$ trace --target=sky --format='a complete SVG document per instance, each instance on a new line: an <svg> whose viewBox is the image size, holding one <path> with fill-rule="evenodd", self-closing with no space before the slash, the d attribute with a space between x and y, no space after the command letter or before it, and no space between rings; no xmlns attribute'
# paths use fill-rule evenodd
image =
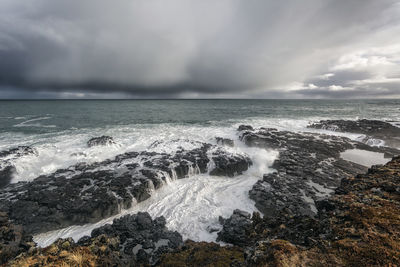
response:
<svg viewBox="0 0 400 267"><path fill-rule="evenodd" d="M57 0L0 0L0 99L21 98L27 99L48 98L322 98L400 98L400 1L386 0L207 0Z"/></svg>

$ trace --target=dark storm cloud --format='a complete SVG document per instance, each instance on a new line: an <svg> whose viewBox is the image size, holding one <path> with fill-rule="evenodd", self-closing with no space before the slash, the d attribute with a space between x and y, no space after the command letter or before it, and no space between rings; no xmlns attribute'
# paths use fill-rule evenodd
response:
<svg viewBox="0 0 400 267"><path fill-rule="evenodd" d="M68 1L37 0L32 1L1 0L0 5L0 98L25 96L78 97L107 96L111 94L130 97L297 97L346 97L352 92L355 97L396 95L400 70L400 47L395 45L400 42L400 5L392 0L354 0L346 1L324 0L288 1L259 0L251 1L228 0L214 1L163 0L109 1L104 0Z"/></svg>

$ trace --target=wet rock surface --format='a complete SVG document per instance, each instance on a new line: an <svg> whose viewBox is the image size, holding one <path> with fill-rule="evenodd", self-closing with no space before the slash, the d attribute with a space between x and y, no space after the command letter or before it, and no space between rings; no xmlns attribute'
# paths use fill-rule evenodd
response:
<svg viewBox="0 0 400 267"><path fill-rule="evenodd" d="M101 136L99 137L95 137L90 139L87 143L88 147L99 146L105 146L109 145L116 144L113 138L109 136Z"/></svg>
<svg viewBox="0 0 400 267"><path fill-rule="evenodd" d="M333 195L322 205L318 205L318 215L313 217L307 216L293 216L283 211L274 218L262 217L255 212L249 220L249 214L236 210L230 219L223 220L228 227L235 220L246 221L246 232L245 241L238 246L222 246L213 243L186 241L183 245L178 233L171 232L164 228L165 222L161 217L153 220L145 213L128 216L115 220L113 225L107 225L93 231L91 237L82 238L77 244L71 239L61 239L46 248L31 248L9 262L10 266L32 265L43 266L52 266L64 264L75 265L81 264L89 266L137 266L149 264L160 266L334 266L396 266L400 264L400 185L400 156L383 166L376 166L369 169L367 173L344 179ZM140 249L153 248L163 239L171 240L172 245L159 254L155 249L149 250L150 254L139 253Z"/></svg>
<svg viewBox="0 0 400 267"><path fill-rule="evenodd" d="M244 246L248 244L249 239L248 238L249 231L251 228L252 223L251 219L251 214L247 212L236 209L233 213L231 217L227 219L219 219L223 226L223 228L218 234L217 241L222 241L236 245L240 246Z"/></svg>
<svg viewBox="0 0 400 267"><path fill-rule="evenodd" d="M14 158L22 157L22 156L34 154L36 155L38 154L37 150L31 147L27 146L18 146L18 147L3 151L0 151L0 159L3 160Z"/></svg>
<svg viewBox="0 0 400 267"><path fill-rule="evenodd" d="M210 172L210 175L221 176L226 176L231 177L242 174L245 171L252 165L250 158L239 155L233 155L229 157L224 156L224 150L218 150L213 153L212 158L214 164L213 168Z"/></svg>
<svg viewBox="0 0 400 267"><path fill-rule="evenodd" d="M365 134L366 136L363 141L372 145L375 143L374 139L380 139L384 141L387 146L400 147L400 128L395 126L390 123L384 121L363 119L355 121L347 120L324 120L310 125L309 128L321 129L344 132Z"/></svg>
<svg viewBox="0 0 400 267"><path fill-rule="evenodd" d="M234 145L234 141L231 139L219 137L216 137L217 144L224 146L226 146L233 147Z"/></svg>
<svg viewBox="0 0 400 267"><path fill-rule="evenodd" d="M347 138L320 134L306 133L297 133L285 131L280 131L270 128L262 128L257 130L241 132L241 140L249 146L255 146L267 149L276 149L280 151L279 158L273 163L274 173L264 175L262 180L258 181L249 192L250 196L256 203L256 207L266 216L271 218L283 211L294 216L301 215L313 216L317 214L315 202L328 197L339 184L342 178L352 176L366 171L367 167L341 159L339 154L349 149L358 149L386 153L390 155L400 154L399 150L382 147L371 147L365 144L353 141Z"/></svg>
<svg viewBox="0 0 400 267"><path fill-rule="evenodd" d="M240 131L252 131L254 130L252 126L248 125L240 125L237 130Z"/></svg>
<svg viewBox="0 0 400 267"><path fill-rule="evenodd" d="M236 245L232 247L212 243L187 241L183 243L180 235L165 228L165 221L162 217L152 220L146 212L115 219L113 225L107 225L94 230L91 237L84 237L77 244L71 239L61 239L44 249L28 245L17 253L23 252L8 264L12 266L31 265L56 266L61 264L96 266L144 266L148 265L171 266L383 266L400 266L400 161L400 157L394 157L387 165L368 168L339 158L341 153L348 149L357 149L385 153L387 157L399 154L398 150L386 147L374 147L342 137L305 133L296 133L269 128L254 129L250 126L240 126L239 131L241 140L249 146L278 150L280 154L272 167L277 171L266 175L254 185L249 194L265 217L256 212L251 215L236 209L230 218L221 218L222 229L218 234L218 240ZM78 222L95 220L103 216L108 216L133 199L146 199L151 195L151 191L163 185L165 179L182 178L194 173L213 172L217 175L235 175L247 170L251 162L245 155L235 155L206 143L197 148L188 151L180 147L174 155L156 152L129 152L99 163L89 164L81 163L48 176L42 176L30 183L20 183L6 186L0 193L0 208L4 208L15 221L22 221L30 232L43 231L39 222L47 229L55 229ZM70 198L75 199L64 207L62 202ZM74 206L78 205L75 212L66 212ZM0 212L0 226L3 220ZM27 218L28 212L33 219Z"/></svg>
<svg viewBox="0 0 400 267"><path fill-rule="evenodd" d="M41 176L30 182L22 182L8 185L0 191L0 208L8 212L10 218L18 224L22 224L29 233L38 233L61 228L76 224L95 222L118 213L122 209L130 208L133 203L143 201L150 197L153 191L161 187L170 180L184 178L197 173L209 172L213 175L233 176L246 170L251 163L247 156L230 153L209 144L202 144L199 148L188 150L179 149L174 155L152 152L128 152L111 159L91 164L80 163L65 169L61 169L52 174ZM214 160L216 164L210 164L210 160Z"/></svg>
<svg viewBox="0 0 400 267"><path fill-rule="evenodd" d="M17 146L19 147L9 149L9 150L0 151L0 188L4 187L10 183L14 174L15 174L16 170L12 163L12 161L21 157L31 155L38 155L38 151L33 148L28 146Z"/></svg>
<svg viewBox="0 0 400 267"><path fill-rule="evenodd" d="M11 165L8 165L1 169L0 170L0 188L2 188L9 184L11 182L12 178L16 171L15 167Z"/></svg>

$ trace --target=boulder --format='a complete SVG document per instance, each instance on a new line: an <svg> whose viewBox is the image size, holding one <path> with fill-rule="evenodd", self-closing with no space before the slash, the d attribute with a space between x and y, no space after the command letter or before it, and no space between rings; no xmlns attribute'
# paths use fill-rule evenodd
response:
<svg viewBox="0 0 400 267"><path fill-rule="evenodd" d="M113 138L109 136L102 136L98 137L95 137L90 139L87 143L88 147L99 146L106 146L110 145L115 144L115 142Z"/></svg>
<svg viewBox="0 0 400 267"><path fill-rule="evenodd" d="M217 241L222 241L236 245L240 246L244 246L250 242L249 231L252 225L251 217L250 213L236 209L233 213L229 219L221 220L223 223L223 228L219 233L218 231L218 236Z"/></svg>
<svg viewBox="0 0 400 267"><path fill-rule="evenodd" d="M254 130L252 126L248 125L241 125L238 127L238 131L252 131Z"/></svg>
<svg viewBox="0 0 400 267"><path fill-rule="evenodd" d="M178 248L183 245L182 236L177 232L169 231L166 227L166 222L164 217L159 217L153 220L147 212L140 212L133 215L128 215L118 219L114 219L113 224L103 226L93 230L91 236L94 238L103 235L107 236L109 238L118 237L120 241L119 246L122 255L126 255L128 257L133 257L137 263L144 264L155 264L163 253L170 252ZM84 239L79 244L86 244L91 242Z"/></svg>
<svg viewBox="0 0 400 267"><path fill-rule="evenodd" d="M231 147L235 146L234 145L234 141L231 139L219 137L216 137L216 141L218 145L226 146Z"/></svg>
<svg viewBox="0 0 400 267"><path fill-rule="evenodd" d="M252 163L249 157L240 154L234 155L228 154L224 151L218 150L212 153L212 159L214 163L214 169L210 170L209 175L234 177L235 175L239 175L248 170Z"/></svg>
<svg viewBox="0 0 400 267"><path fill-rule="evenodd" d="M0 188L2 188L9 184L15 172L16 171L14 166L10 165L9 165L2 169L0 169Z"/></svg>

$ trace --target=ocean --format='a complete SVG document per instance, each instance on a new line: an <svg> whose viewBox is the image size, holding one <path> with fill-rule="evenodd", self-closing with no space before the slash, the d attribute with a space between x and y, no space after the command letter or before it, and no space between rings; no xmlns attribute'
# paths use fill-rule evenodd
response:
<svg viewBox="0 0 400 267"><path fill-rule="evenodd" d="M235 152L249 155L254 165L244 174L234 178L213 176L193 173L189 178L176 180L156 191L150 199L140 203L116 216L101 221L97 223L71 227L42 234L35 236L35 241L44 246L49 244L59 237L72 237L76 239L88 234L96 227L111 222L113 218L124 214L146 211L153 217L164 216L170 229L179 231L184 237L199 241L215 241L216 232L210 233L209 227L218 227L218 216L228 217L237 208L251 212L256 210L253 201L249 199L248 192L254 183L264 174L272 171L271 165L278 155L278 151L251 148L241 144L236 130L240 124L247 124L256 127L273 127L280 130L301 131L315 131L346 136L354 140L362 140L363 136L358 134L340 133L305 128L312 122L324 119L374 119L390 121L394 123L400 122L400 100L39 100L35 101L0 101L0 151L22 145L34 147L38 151L38 155L30 155L15 159L13 163L17 171L11 182L30 181L41 175L82 162L90 163L107 159L128 151L139 151L152 150L158 152L172 153L180 148L192 149L195 141L216 144L215 137L229 138L235 141L235 147L229 149ZM88 147L86 143L90 138L103 135L113 136L116 145ZM154 142L161 142L162 146L150 147ZM372 140L376 145L383 144L378 140Z"/></svg>

